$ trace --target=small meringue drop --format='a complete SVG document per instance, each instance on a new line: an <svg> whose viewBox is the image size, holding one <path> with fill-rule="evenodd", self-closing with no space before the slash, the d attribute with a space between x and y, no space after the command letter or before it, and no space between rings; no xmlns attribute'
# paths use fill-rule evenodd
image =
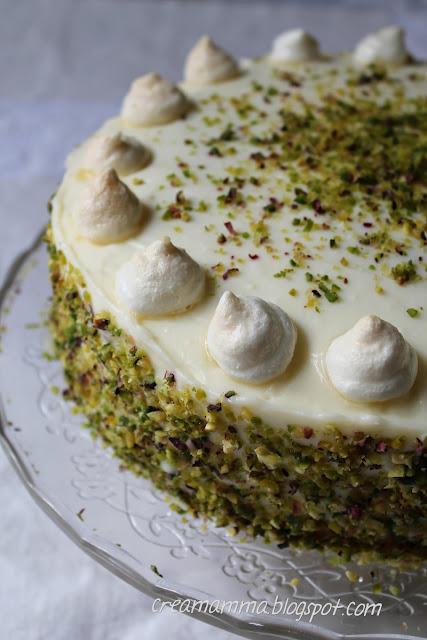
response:
<svg viewBox="0 0 427 640"><path fill-rule="evenodd" d="M364 402L385 401L403 396L411 389L417 376L418 364L417 354L395 326L374 315L370 315L362 318L347 332L332 341L326 353L325 364L330 381L337 391L346 398L355 402Z"/></svg>
<svg viewBox="0 0 427 640"><path fill-rule="evenodd" d="M128 93L124 99L121 113L124 120L135 126L152 126L165 124L181 118L189 111L190 103L182 91L168 80L156 73L150 73L134 80Z"/></svg>
<svg viewBox="0 0 427 640"><path fill-rule="evenodd" d="M356 66L366 66L375 63L380 63L398 65L405 64L408 60L409 56L405 42L405 35L403 29L397 26L390 26L381 29L364 37L357 45L353 53L353 61Z"/></svg>
<svg viewBox="0 0 427 640"><path fill-rule="evenodd" d="M296 330L290 318L279 306L254 296L237 296L227 290L221 297L208 328L206 344L209 353L223 371L234 378L251 383L258 384L271 380L284 372L292 359L297 337Z"/></svg>
<svg viewBox="0 0 427 640"><path fill-rule="evenodd" d="M186 61L184 71L184 80L190 84L199 85L206 85L223 82L237 77L240 73L239 65L234 58L220 47L208 36L203 36L195 45L188 55Z"/></svg>
<svg viewBox="0 0 427 640"><path fill-rule="evenodd" d="M289 63L304 62L319 59L320 55L319 45L316 39L311 35L300 29L295 29L283 33L275 38L270 56L271 60L275 62L291 62Z"/></svg>
<svg viewBox="0 0 427 640"><path fill-rule="evenodd" d="M124 263L117 273L116 278L116 294L120 303L133 313L139 316L152 317L175 314L184 311L199 302L204 295L206 283L206 275L204 269L181 248L177 247L167 237L151 244L145 248L136 252L128 262Z"/></svg>
<svg viewBox="0 0 427 640"><path fill-rule="evenodd" d="M74 222L80 235L88 239L95 244L108 244L122 241L136 234L140 229L144 215L144 208L142 204L128 186L120 180L114 169L110 169L95 176L88 186L88 191L80 209L75 213Z"/></svg>
<svg viewBox="0 0 427 640"><path fill-rule="evenodd" d="M83 162L84 166L99 171L110 169L115 169L118 174L124 176L137 171L145 167L149 163L151 156L149 150L134 138L127 136L120 132L112 135L100 133L95 135L90 138L86 146Z"/></svg>

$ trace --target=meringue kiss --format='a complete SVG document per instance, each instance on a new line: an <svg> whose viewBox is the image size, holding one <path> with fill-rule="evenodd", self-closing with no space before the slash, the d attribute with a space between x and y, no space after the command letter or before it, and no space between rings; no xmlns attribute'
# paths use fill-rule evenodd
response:
<svg viewBox="0 0 427 640"><path fill-rule="evenodd" d="M184 78L187 83L198 85L207 85L222 82L237 77L240 72L238 64L235 59L221 48L208 36L203 36L196 44L190 52L186 60L184 72Z"/></svg>
<svg viewBox="0 0 427 640"><path fill-rule="evenodd" d="M278 306L254 296L245 296L239 297L227 290L221 297L209 326L207 336L207 348L210 355L226 373L237 379L253 383L261 383L271 380L284 372L292 359L296 342L296 330L289 316Z"/></svg>
<svg viewBox="0 0 427 640"><path fill-rule="evenodd" d="M147 148L135 139L118 132L112 135L100 133L91 137L85 146L84 163L87 167L96 171L101 171L114 168L119 175L127 175L143 168L149 163L151 155Z"/></svg>
<svg viewBox="0 0 427 640"><path fill-rule="evenodd" d="M137 251L129 261L122 265L116 276L116 295L121 304L135 314L140 316L153 317L174 314L184 311L198 302L202 297L205 291L206 277L203 268L188 255L186 251L173 245L168 237L154 242L144 249Z"/></svg>
<svg viewBox="0 0 427 640"><path fill-rule="evenodd" d="M356 66L366 66L375 63L398 65L404 64L408 60L409 56L405 43L405 38L403 29L396 26L389 26L367 35L357 45L353 53L353 60Z"/></svg>
<svg viewBox="0 0 427 640"><path fill-rule="evenodd" d="M74 217L75 224L80 235L97 244L108 244L125 240L138 232L142 223L144 215L144 208L142 204L128 186L119 179L115 170L111 169L98 174L89 184L85 199Z"/></svg>
<svg viewBox="0 0 427 640"><path fill-rule="evenodd" d="M135 126L147 126L162 125L176 120L186 114L189 109L190 104L183 92L168 80L155 73L150 73L135 80L124 99L122 107L122 116L124 120Z"/></svg>
<svg viewBox="0 0 427 640"><path fill-rule="evenodd" d="M270 56L273 61L278 62L289 62L291 63L304 62L320 58L320 54L318 42L314 37L300 29L297 29L285 32L275 38Z"/></svg>
<svg viewBox="0 0 427 640"><path fill-rule="evenodd" d="M347 332L333 340L326 353L325 364L330 381L340 394L352 401L361 402L384 401L399 397L407 393L413 385L417 374L418 365L417 354L395 326L374 315L370 315L362 318Z"/></svg>

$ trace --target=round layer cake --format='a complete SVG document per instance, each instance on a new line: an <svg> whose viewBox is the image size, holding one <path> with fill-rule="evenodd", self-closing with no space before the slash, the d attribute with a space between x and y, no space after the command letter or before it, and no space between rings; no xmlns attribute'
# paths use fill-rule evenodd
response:
<svg viewBox="0 0 427 640"><path fill-rule="evenodd" d="M155 73L134 80L120 112L69 156L65 176L51 203L52 218L48 237L54 297L50 321L58 355L63 359L69 386L67 393L87 416L90 425L134 471L148 476L199 514L280 543L334 548L346 553L367 552L392 557L426 555L426 491L424 446L427 430L426 216L427 206L427 69L408 55L401 30L392 26L366 37L352 53L333 57L322 54L315 38L299 30L280 35L265 58L238 62L205 36L187 56L183 83L177 86Z"/></svg>

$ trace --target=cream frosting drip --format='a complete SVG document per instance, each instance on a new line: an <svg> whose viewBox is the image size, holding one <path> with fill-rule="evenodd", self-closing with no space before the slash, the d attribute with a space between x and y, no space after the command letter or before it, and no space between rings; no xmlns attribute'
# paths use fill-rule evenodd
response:
<svg viewBox="0 0 427 640"><path fill-rule="evenodd" d="M97 175L89 182L84 199L74 215L74 221L77 233L94 243L105 244L120 242L135 234L141 226L144 213L142 204L131 190L119 179L115 170L111 169Z"/></svg>
<svg viewBox="0 0 427 640"><path fill-rule="evenodd" d="M178 119L185 115L191 106L182 91L168 80L156 73L151 73L134 80L128 93L124 99L122 107L122 116L126 123L136 126L142 126L146 127L165 124Z"/></svg>
<svg viewBox="0 0 427 640"><path fill-rule="evenodd" d="M185 251L173 245L168 237L154 242L144 249L137 251L132 258L119 269L116 279L116 290L119 301L128 309L137 315L147 317L154 317L182 312L197 303L202 297L205 289L206 277L203 270Z"/></svg>
<svg viewBox="0 0 427 640"><path fill-rule="evenodd" d="M195 45L188 55L185 65L184 74L184 78L185 82L195 85L206 85L223 82L238 76L240 72L238 64L234 58L220 47L208 36L203 36Z"/></svg>
<svg viewBox="0 0 427 640"><path fill-rule="evenodd" d="M149 354L159 376L167 369L175 372L178 386L188 384L204 388L212 402L231 388L237 393L229 403L247 407L270 424L279 428L286 424L317 425L336 424L345 430L364 429L372 432L425 434L427 409L427 315L423 313L413 320L405 310L426 303L426 283L423 277L402 287L390 278L382 282L385 292L380 296L375 290L374 273L368 269L369 259L348 254L346 242L330 251L328 233L320 229L306 232L292 224L293 218L313 217L313 208L301 205L297 215L288 204L267 219L269 237L280 239L280 249L268 251L268 242L255 247L239 234L258 224L265 206L272 197L282 199L292 185L286 172L274 170L263 175L257 185L249 181L258 174L249 154L261 150L239 142L240 130L249 122L229 103L250 93L254 84L284 90L267 60L248 64L244 75L222 86L194 88L188 95L201 107L191 112L186 120L179 120L165 127L154 127L138 130L126 126L119 117L103 124L101 134L113 135L121 130L156 151L155 160L140 172L143 183L135 184L130 176L124 180L137 196L153 212L139 232L129 241L105 246L95 245L83 237L72 223L73 213L82 203L88 178L79 174L78 168L84 166L82 148L73 152L66 175L53 202L52 224L55 241L70 262L80 269L87 283L96 312L110 311L123 330L130 334ZM230 289L238 296L259 296L286 310L298 329L298 339L293 357L284 375L261 385L254 385L228 376L207 354L205 344L207 331L222 293ZM405 396L375 405L348 401L330 384L324 364L325 354L332 341L364 316L372 314L384 318L398 328L418 354L419 373L413 387ZM186 313L138 321L116 301L115 282L117 272L135 253L167 235L174 244L185 249L200 266L213 275L217 264L222 263L225 269L238 268L238 273L224 271L215 277L217 287ZM273 277L289 262L284 253L301 240L310 256L310 272L350 278L348 286L341 285L340 301L334 304L323 301L319 314L307 308L304 292L307 287L304 268L296 268L285 278ZM313 62L304 67L304 80L301 87L286 86L288 104L296 94L316 103L319 78L324 78L325 92L332 93L345 86L350 61L345 57L331 61ZM251 115L251 136L264 135L265 122L276 123L278 104L264 100L265 92L255 92L250 101L266 115L261 120ZM246 207L218 206L218 196L226 197L230 188L221 182L227 177L234 184L233 166L245 182ZM207 141L220 138L229 125L238 133L228 146L235 148L233 155L213 155ZM401 67L392 71L410 96L426 94L427 81L410 82L410 68ZM195 206L187 222L184 217L174 218L174 207L182 195ZM335 232L345 239L357 223L337 219ZM423 250L406 245L407 258L416 261ZM226 239L225 245L217 242L221 233ZM340 259L348 260L348 267L340 267ZM389 85L383 85L384 96L389 95ZM297 295L289 295L290 289L296 289ZM393 263L402 261L397 253ZM321 224L326 216L315 218Z"/></svg>
<svg viewBox="0 0 427 640"><path fill-rule="evenodd" d="M296 342L296 331L290 317L279 307L254 296L239 297L227 290L221 297L209 326L207 336L207 347L210 354L222 369L234 378L256 384L266 382L278 376L284 372L292 359Z"/></svg>
<svg viewBox="0 0 427 640"><path fill-rule="evenodd" d="M385 401L405 395L413 387L418 369L417 355L395 326L375 316L371 315L360 319L350 330L333 340L326 353L326 366L330 380L336 389L345 397L356 402L364 402Z"/></svg>

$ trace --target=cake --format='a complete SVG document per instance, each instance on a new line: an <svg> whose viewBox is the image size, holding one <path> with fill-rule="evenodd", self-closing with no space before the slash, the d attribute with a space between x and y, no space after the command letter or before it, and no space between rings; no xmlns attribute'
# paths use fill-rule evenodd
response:
<svg viewBox="0 0 427 640"><path fill-rule="evenodd" d="M47 234L53 297L50 319L56 354L63 362L67 386L64 393L86 417L87 426L110 447L126 467L174 497L177 509L214 520L216 524L275 544L334 550L344 557L421 561L427 557L427 320L426 316L427 170L427 68L408 54L401 28L388 27L364 38L350 55L326 56L312 36L298 29L277 37L269 54L259 59L237 61L205 35L186 58L183 83L176 85L154 72L133 81L120 112L69 155L63 180L49 204L51 219Z"/></svg>

